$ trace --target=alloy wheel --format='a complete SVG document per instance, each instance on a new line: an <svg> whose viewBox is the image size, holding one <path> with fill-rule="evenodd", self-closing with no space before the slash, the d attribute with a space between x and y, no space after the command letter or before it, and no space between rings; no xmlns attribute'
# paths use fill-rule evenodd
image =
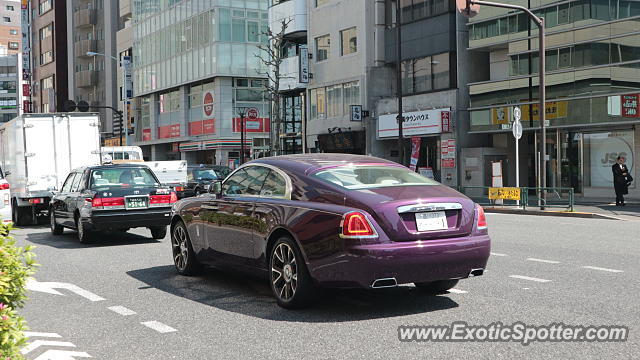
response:
<svg viewBox="0 0 640 360"><path fill-rule="evenodd" d="M271 267L271 280L276 293L283 301L288 301L294 297L298 286L298 269L295 254L292 248L287 243L281 243L277 245L272 254Z"/></svg>
<svg viewBox="0 0 640 360"><path fill-rule="evenodd" d="M176 226L172 237L171 238L174 260L174 262L179 271L184 271L186 268L188 263L189 257L188 245L187 240L187 236L185 230L182 226Z"/></svg>

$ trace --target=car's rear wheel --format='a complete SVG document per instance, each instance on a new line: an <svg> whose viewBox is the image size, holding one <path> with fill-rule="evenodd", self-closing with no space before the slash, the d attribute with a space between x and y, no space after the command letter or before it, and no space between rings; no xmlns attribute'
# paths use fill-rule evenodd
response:
<svg viewBox="0 0 640 360"><path fill-rule="evenodd" d="M85 226L82 221L77 215L75 219L77 233L79 242L83 244L87 244L91 242L94 234L89 230L85 228Z"/></svg>
<svg viewBox="0 0 640 360"><path fill-rule="evenodd" d="M453 288L457 284L459 280L455 279L451 280L443 280L431 282L414 283L419 290L434 294L442 294Z"/></svg>
<svg viewBox="0 0 640 360"><path fill-rule="evenodd" d="M54 211L51 209L49 212L50 221L50 225L51 231L53 235L62 235L64 230L63 226L59 225L56 220Z"/></svg>
<svg viewBox="0 0 640 360"><path fill-rule="evenodd" d="M201 268L195 256L186 227L181 221L174 226L171 236L172 251L174 262L176 269L179 274L188 276L197 274Z"/></svg>
<svg viewBox="0 0 640 360"><path fill-rule="evenodd" d="M21 226L27 225L32 223L33 219L31 207L20 207L14 202L12 209L12 220L16 225Z"/></svg>
<svg viewBox="0 0 640 360"><path fill-rule="evenodd" d="M165 226L157 226L155 227L150 227L151 234L153 239L160 240L165 238L167 234L167 227Z"/></svg>
<svg viewBox="0 0 640 360"><path fill-rule="evenodd" d="M282 307L290 309L301 308L310 304L316 289L300 251L292 239L288 237L283 237L278 239L271 250L269 261L271 287L278 304Z"/></svg>

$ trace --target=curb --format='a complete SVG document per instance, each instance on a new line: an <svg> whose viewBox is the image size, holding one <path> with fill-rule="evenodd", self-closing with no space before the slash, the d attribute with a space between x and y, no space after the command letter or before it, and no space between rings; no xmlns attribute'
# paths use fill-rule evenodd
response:
<svg viewBox="0 0 640 360"><path fill-rule="evenodd" d="M617 217L595 213L583 212L550 211L539 211L525 210L509 209L493 208L485 207L484 210L488 213L495 213L510 214L523 215L546 216L568 217L579 218L588 218L599 219L614 220L618 220L622 221L623 219Z"/></svg>

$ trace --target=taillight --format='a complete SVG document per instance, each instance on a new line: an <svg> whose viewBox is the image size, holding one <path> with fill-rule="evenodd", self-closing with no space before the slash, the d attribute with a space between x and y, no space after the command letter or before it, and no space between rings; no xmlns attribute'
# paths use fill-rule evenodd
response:
<svg viewBox="0 0 640 360"><path fill-rule="evenodd" d="M170 203L172 203L172 204L177 202L178 200L177 194L175 192L171 192L170 199Z"/></svg>
<svg viewBox="0 0 640 360"><path fill-rule="evenodd" d="M177 196L175 192L172 192L168 195L152 195L149 197L149 201L150 205L165 204L172 204L178 201Z"/></svg>
<svg viewBox="0 0 640 360"><path fill-rule="evenodd" d="M0 190L6 190L10 189L10 187L9 183L4 182L6 183L1 183L0 186Z"/></svg>
<svg viewBox="0 0 640 360"><path fill-rule="evenodd" d="M125 203L124 197L120 197L104 198L96 197L91 200L93 209L94 208L119 207L124 207Z"/></svg>
<svg viewBox="0 0 640 360"><path fill-rule="evenodd" d="M480 230L485 230L488 228L485 213L483 207L479 205L477 205L477 229Z"/></svg>
<svg viewBox="0 0 640 360"><path fill-rule="evenodd" d="M38 198L32 198L27 201L31 204L39 204L44 203L44 199Z"/></svg>
<svg viewBox="0 0 640 360"><path fill-rule="evenodd" d="M184 187L182 186L177 186L173 188L175 189L173 190L178 191L184 191Z"/></svg>
<svg viewBox="0 0 640 360"><path fill-rule="evenodd" d="M351 212L344 215L341 226L341 236L349 238L356 237L371 237L377 235L373 228L364 214L359 212Z"/></svg>

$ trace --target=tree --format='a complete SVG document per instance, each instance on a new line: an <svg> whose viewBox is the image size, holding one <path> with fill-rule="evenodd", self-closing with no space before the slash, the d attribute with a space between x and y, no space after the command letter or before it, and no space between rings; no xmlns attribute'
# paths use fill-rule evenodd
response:
<svg viewBox="0 0 640 360"><path fill-rule="evenodd" d="M257 46L261 51L260 55L256 55L267 71L260 73L269 79L266 88L270 98L272 113L271 118L275 135L270 139L272 144L272 155L278 155L280 152L280 136L282 119L281 115L281 96L279 88L281 79L291 78L293 77L283 76L280 72L280 67L284 58L282 51L283 46L287 43L285 38L286 30L291 22L291 19L284 19L280 20L278 32L276 32L270 27L261 34L267 38L267 44Z"/></svg>

